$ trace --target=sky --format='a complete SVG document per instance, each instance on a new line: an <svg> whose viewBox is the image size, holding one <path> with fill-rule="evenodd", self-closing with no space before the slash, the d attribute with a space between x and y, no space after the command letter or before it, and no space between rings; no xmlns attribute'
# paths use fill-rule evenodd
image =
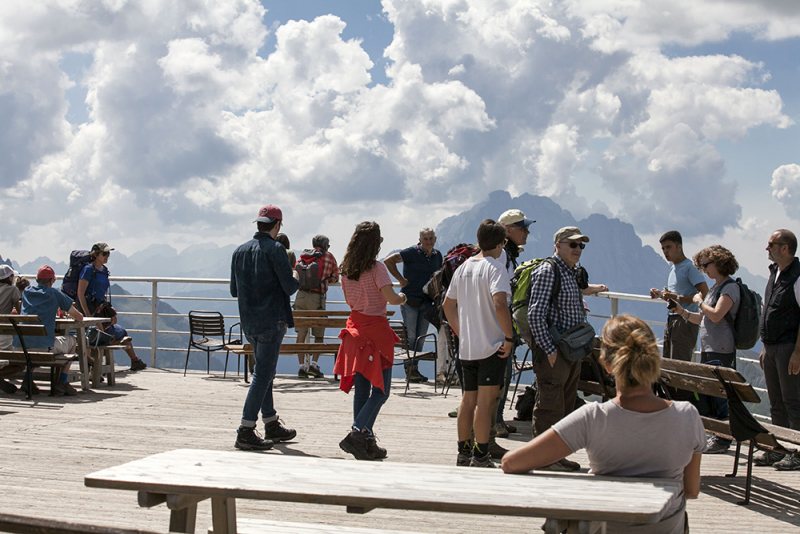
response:
<svg viewBox="0 0 800 534"><path fill-rule="evenodd" d="M688 253L716 242L727 246L752 273L765 274L768 235L777 227L800 231L800 125L800 3L793 0L559 0L351 0L347 1L165 0L5 0L0 5L0 206L0 255L22 263L43 256L67 258L69 251L103 240L128 255L159 242L181 249L197 243L236 244L252 236L254 215L266 203L281 207L293 249L308 247L313 234L329 234L334 254L341 258L356 222L378 220L390 250L413 245L419 229L465 210L497 189L548 196L579 218L597 212L632 223L645 243L658 248L658 237L667 230L680 230Z"/></svg>

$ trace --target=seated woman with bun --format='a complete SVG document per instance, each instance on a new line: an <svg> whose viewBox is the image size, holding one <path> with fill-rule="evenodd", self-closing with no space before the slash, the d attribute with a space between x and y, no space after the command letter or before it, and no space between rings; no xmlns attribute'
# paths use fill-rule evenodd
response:
<svg viewBox="0 0 800 534"><path fill-rule="evenodd" d="M591 473L598 475L658 478L669 478L683 481L683 490L668 507L659 523L644 526L608 522L608 532L683 533L686 525L685 498L696 498L699 493L701 456L706 447L705 431L696 408L687 402L669 401L654 396L652 385L660 376L660 357L653 332L641 319L626 314L608 321L603 330L603 346L600 359L606 370L615 376L618 396L605 403L588 403L570 414L527 444L505 455L502 461L502 470L507 473L523 473L552 464L583 448L587 450Z"/></svg>

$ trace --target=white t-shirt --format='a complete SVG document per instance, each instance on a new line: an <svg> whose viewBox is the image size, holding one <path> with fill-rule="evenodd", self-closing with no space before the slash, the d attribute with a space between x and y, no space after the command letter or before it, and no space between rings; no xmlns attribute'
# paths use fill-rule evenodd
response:
<svg viewBox="0 0 800 534"><path fill-rule="evenodd" d="M458 314L460 330L459 343L460 341L459 358L463 360L479 360L487 358L499 350L504 342L505 336L497 319L494 306L493 295L503 292L510 293L510 282L504 265L494 258L480 258L472 257L462 264L455 272L447 293L447 297L458 301Z"/></svg>

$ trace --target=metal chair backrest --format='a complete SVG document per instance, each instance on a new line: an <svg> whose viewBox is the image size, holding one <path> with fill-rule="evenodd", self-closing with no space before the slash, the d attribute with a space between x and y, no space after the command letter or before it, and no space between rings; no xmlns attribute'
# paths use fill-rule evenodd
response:
<svg viewBox="0 0 800 534"><path fill-rule="evenodd" d="M192 341L196 336L201 338L220 337L224 340L225 333L224 318L220 312L212 311L189 311L190 334Z"/></svg>
<svg viewBox="0 0 800 534"><path fill-rule="evenodd" d="M456 353L455 339L452 331L448 322L443 320L441 324L446 328L443 328L448 354L448 360L451 361L455 360L457 356Z"/></svg>
<svg viewBox="0 0 800 534"><path fill-rule="evenodd" d="M396 347L407 352L409 351L409 345L408 332L406 326L403 322L399 321L389 321L390 326L400 339L400 341L394 345Z"/></svg>

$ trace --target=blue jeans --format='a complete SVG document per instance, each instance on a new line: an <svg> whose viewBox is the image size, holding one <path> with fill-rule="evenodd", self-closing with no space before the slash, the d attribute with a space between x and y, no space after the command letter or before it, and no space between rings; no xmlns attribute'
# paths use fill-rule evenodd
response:
<svg viewBox="0 0 800 534"><path fill-rule="evenodd" d="M255 367L244 406L241 424L248 427L253 427L257 424L259 410L265 422L274 419L276 413L273 403L273 381L275 376L281 342L286 332L286 323L278 322L271 331L262 334L252 335L245 334L247 341L252 345L255 358Z"/></svg>
<svg viewBox="0 0 800 534"><path fill-rule="evenodd" d="M401 305L401 313L408 333L409 343L409 348L413 354L414 349L413 344L417 337L427 334L428 328L430 323L425 319L425 314L432 304L427 303L417 308L412 307L407 304ZM421 352L424 344L424 340L419 340L416 347L416 352ZM412 362L405 362L404 366L406 370L411 368ZM416 366L416 362L412 363Z"/></svg>
<svg viewBox="0 0 800 534"><path fill-rule="evenodd" d="M365 430L372 435L372 429L379 412L389 395L391 385L392 369L391 367L383 371L384 390L374 387L369 380L359 373L354 374L354 395L353 399L354 415L354 421L353 426L360 430Z"/></svg>

